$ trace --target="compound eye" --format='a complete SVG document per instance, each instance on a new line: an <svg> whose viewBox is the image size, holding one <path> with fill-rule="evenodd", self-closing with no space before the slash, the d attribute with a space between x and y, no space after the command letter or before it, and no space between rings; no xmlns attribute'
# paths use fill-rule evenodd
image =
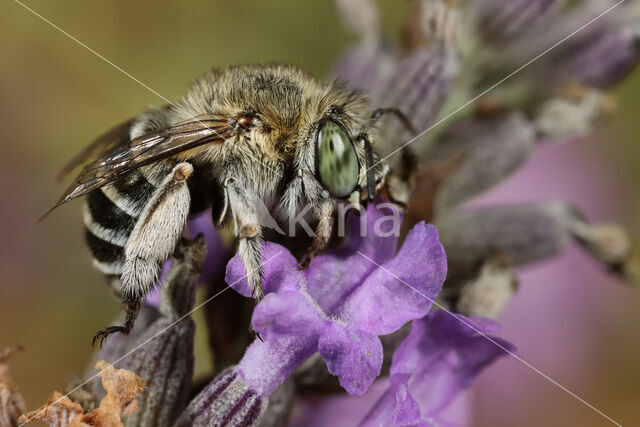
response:
<svg viewBox="0 0 640 427"><path fill-rule="evenodd" d="M350 137L346 133L338 124L332 121L326 121L320 127L317 137L316 147L317 173L320 182L333 197L340 198L346 198L355 190L358 180L359 168L359 164L356 152Z"/></svg>

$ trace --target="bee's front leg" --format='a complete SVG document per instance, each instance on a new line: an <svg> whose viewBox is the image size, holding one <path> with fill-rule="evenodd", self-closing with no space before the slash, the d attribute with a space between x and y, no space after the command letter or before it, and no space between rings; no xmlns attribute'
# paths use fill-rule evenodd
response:
<svg viewBox="0 0 640 427"><path fill-rule="evenodd" d="M299 176L302 181L302 188L306 198L310 204L313 212L318 222L315 230L314 239L305 254L300 265L304 270L308 267L315 256L324 252L329 244L332 235L334 222L333 218L334 210L333 202L328 193L320 184L312 173L307 170L300 169Z"/></svg>
<svg viewBox="0 0 640 427"><path fill-rule="evenodd" d="M228 178L224 183L226 202L232 214L234 225L234 234L239 240L238 251L244 266L248 284L256 301L259 302L263 296L262 273L262 225L258 208L259 201L252 192L238 184L234 178Z"/></svg>
<svg viewBox="0 0 640 427"><path fill-rule="evenodd" d="M175 166L150 198L137 221L124 249L125 260L120 278L122 304L126 312L125 325L108 327L96 333L93 343L99 338L101 345L110 334L118 332L128 334L133 328L143 298L156 283L160 275L162 263L173 254L185 227L191 201L187 181L194 168L188 163L184 162Z"/></svg>

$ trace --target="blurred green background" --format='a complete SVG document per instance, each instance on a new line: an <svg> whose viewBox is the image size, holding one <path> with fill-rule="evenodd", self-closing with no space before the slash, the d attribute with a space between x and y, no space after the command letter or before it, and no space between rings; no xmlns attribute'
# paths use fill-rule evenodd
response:
<svg viewBox="0 0 640 427"><path fill-rule="evenodd" d="M120 308L98 273L93 270L83 244L79 203L66 205L38 226L35 220L54 203L64 188L53 180L61 165L102 131L152 105L164 104L158 97L15 2L5 1L2 6L0 32L0 124L2 131L0 167L2 254L0 258L0 347L21 343L27 351L11 360L12 372L31 410L43 403L53 389L61 389L70 374L82 372L91 352L90 340L94 332L110 323ZM266 2L141 2L123 1L104 2L31 0L24 3L168 99L174 99L185 92L192 80L214 66L265 61L279 61L297 64L322 79L347 45L353 41L329 0L302 2L293 0ZM618 184L607 197L614 220L619 220L639 234L640 195L637 191L640 175L639 136L640 72L615 89L620 111L586 146L604 167L614 171ZM640 403L640 367L630 363L616 363L620 358L638 360L638 315L629 310L620 310L626 317L596 330L608 355L599 368L602 372L576 385L582 393L597 399L608 413L631 423L630 402ZM604 420L569 399L555 400L563 392L548 383L528 393L520 391L524 409L522 416L526 425L557 425L559 419L593 424ZM384 12L385 27L391 34L410 4L388 0L379 2ZM487 408L479 408L478 425L502 425L501 417ZM197 372L208 369L207 357L198 358ZM637 291L620 303L638 305ZM518 344L517 335L508 338Z"/></svg>

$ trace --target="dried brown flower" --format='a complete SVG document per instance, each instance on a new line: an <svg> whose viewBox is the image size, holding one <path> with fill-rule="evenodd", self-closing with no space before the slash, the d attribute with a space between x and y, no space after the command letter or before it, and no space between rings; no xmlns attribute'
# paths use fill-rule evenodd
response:
<svg viewBox="0 0 640 427"><path fill-rule="evenodd" d="M106 361L101 360L96 363L95 367L101 371L97 374L102 378L102 384L107 393L100 403L99 407L86 414L80 405L71 401L68 397L64 396L59 391L54 391L49 400L44 406L19 418L20 423L28 422L38 419L48 422L50 425L76 427L90 426L95 427L116 427L123 426L121 418L138 410L138 403L135 397L144 390L146 384L133 372L123 369L116 369Z"/></svg>
<svg viewBox="0 0 640 427"><path fill-rule="evenodd" d="M10 356L16 352L23 349L17 345L17 347L7 348L0 353L0 426L18 426L18 417L25 412L25 403L15 384L9 374L9 369L6 363Z"/></svg>

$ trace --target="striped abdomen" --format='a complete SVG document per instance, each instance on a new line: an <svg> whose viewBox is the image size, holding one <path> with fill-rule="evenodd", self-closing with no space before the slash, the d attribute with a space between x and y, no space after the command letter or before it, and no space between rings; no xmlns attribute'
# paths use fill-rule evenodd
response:
<svg viewBox="0 0 640 427"><path fill-rule="evenodd" d="M124 260L124 247L143 209L159 183L151 181L141 170L135 170L114 183L93 191L87 197L84 209L84 220L86 241L94 259L94 264L103 274L120 276Z"/></svg>

